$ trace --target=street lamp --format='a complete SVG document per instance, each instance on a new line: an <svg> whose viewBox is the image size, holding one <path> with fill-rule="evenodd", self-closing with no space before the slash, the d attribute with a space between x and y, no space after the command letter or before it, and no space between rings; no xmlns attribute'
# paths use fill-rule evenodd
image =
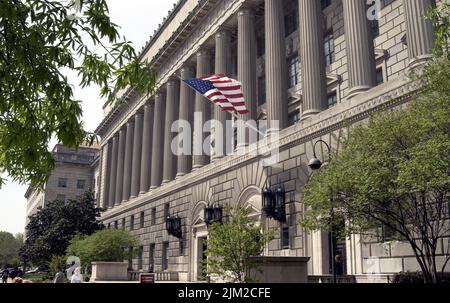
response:
<svg viewBox="0 0 450 303"><path fill-rule="evenodd" d="M330 220L331 224L330 239L331 261L331 269L333 277L333 283L337 283L337 277L335 265L335 253L334 232L334 228L333 224L334 218L334 210L333 205L330 211ZM320 143L324 144L327 148L328 150L329 158L331 158L331 148L328 143L327 143L323 140L319 140L314 144L313 149L313 157L309 162L308 166L313 170L318 170L322 167L324 163L317 157L316 148L317 144ZM333 198L332 196L331 199Z"/></svg>

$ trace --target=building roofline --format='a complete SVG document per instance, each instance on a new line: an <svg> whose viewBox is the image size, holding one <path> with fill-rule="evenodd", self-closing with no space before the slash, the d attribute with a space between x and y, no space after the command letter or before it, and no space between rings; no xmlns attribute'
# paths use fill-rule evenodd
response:
<svg viewBox="0 0 450 303"><path fill-rule="evenodd" d="M154 34L140 52L138 56L139 59L143 59L145 55L151 48L171 22L183 6L189 0L179 0L178 3L174 4L174 7L167 17L163 19L164 21ZM182 22L180 24L178 29L171 33L170 38L167 39L152 59L148 66L153 66L155 63L155 59L161 56L161 52L167 49L169 44L173 43L173 38L177 36L180 28L185 28L187 23L191 22L196 17L196 13L208 4L216 1L206 0L199 0L195 8L191 11L186 19ZM117 102L106 115L96 129L94 134L101 135L105 127L107 127L116 116L120 113L122 109L129 104L126 102ZM136 96L136 92L133 88L129 87L123 93L120 98L127 101Z"/></svg>

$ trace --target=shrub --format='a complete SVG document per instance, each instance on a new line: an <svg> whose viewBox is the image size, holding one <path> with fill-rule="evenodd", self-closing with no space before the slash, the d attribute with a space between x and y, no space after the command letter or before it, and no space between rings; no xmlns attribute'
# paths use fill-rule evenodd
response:
<svg viewBox="0 0 450 303"><path fill-rule="evenodd" d="M392 282L398 284L420 284L424 283L424 279L422 273L420 272L402 272L395 274L393 279Z"/></svg>
<svg viewBox="0 0 450 303"><path fill-rule="evenodd" d="M130 250L127 248L138 246L139 242L138 239L127 231L123 230L110 229L106 229L97 232L90 236L85 237L81 236L75 236L70 242L67 252L67 256L75 256L79 257L83 266L88 266L93 262L121 262L130 257Z"/></svg>
<svg viewBox="0 0 450 303"><path fill-rule="evenodd" d="M50 274L50 275L54 276L58 271L60 271L64 272L66 266L66 262L67 258L64 256L53 256L49 264Z"/></svg>

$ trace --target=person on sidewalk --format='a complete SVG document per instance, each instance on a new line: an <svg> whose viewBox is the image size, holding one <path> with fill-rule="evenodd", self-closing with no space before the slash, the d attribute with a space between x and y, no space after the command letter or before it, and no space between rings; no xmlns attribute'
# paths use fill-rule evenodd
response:
<svg viewBox="0 0 450 303"><path fill-rule="evenodd" d="M65 278L64 273L60 270L62 269L58 269L58 271L55 276L53 283L59 284L64 283L65 283Z"/></svg>
<svg viewBox="0 0 450 303"><path fill-rule="evenodd" d="M77 267L74 271L74 273L71 278L71 283L83 283L81 272L81 271L80 267Z"/></svg>

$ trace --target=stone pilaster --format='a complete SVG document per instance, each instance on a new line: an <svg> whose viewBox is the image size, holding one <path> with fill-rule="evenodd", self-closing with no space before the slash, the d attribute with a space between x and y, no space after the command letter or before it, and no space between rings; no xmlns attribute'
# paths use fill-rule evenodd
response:
<svg viewBox="0 0 450 303"><path fill-rule="evenodd" d="M266 53L266 87L267 107L268 133L284 128L287 124L287 77L286 56L285 31L283 5L283 1L277 0L265 0L265 31Z"/></svg>
<svg viewBox="0 0 450 303"><path fill-rule="evenodd" d="M376 69L374 47L373 38L370 29L369 19L367 17L367 6L365 1L343 0L344 20L347 56L348 60L349 84L349 92L348 97L350 98L375 86L376 84Z"/></svg>
<svg viewBox="0 0 450 303"><path fill-rule="evenodd" d="M134 128L134 123L131 121L129 121L126 126L127 128L126 139L124 169L123 188L122 201L124 202L130 200L131 190L131 183L133 155L133 150Z"/></svg>
<svg viewBox="0 0 450 303"><path fill-rule="evenodd" d="M210 155L204 154L203 147L203 143L208 135L203 132L204 123L210 119L211 115L211 102L202 95L196 92L195 103L194 130L193 143L193 169L197 169L210 163ZM197 73L196 77L198 78L210 75L212 70L211 65L211 53L207 50L202 49L197 54Z"/></svg>
<svg viewBox="0 0 450 303"><path fill-rule="evenodd" d="M255 19L254 11L249 8L243 8L238 11L238 79L242 84L242 88L247 109L250 111L247 115L238 115L242 121L257 120L257 99L256 86L257 82L256 75L256 65L257 51L256 42ZM245 124L239 122L238 126L237 135L238 148L246 146L249 142L248 130L246 130Z"/></svg>
<svg viewBox="0 0 450 303"><path fill-rule="evenodd" d="M192 130L193 124L194 114L192 110L194 108L195 96L195 92L187 85L183 81L180 84L180 98L179 117L180 121L186 121L191 128L191 134L192 134L193 128ZM178 156L177 162L177 177L180 177L184 175L189 173L192 169L192 135L190 137L188 142L182 142L183 146L189 146L190 151L188 155L182 154ZM186 66L181 69L180 74L182 80L188 80L194 78L195 76L193 69Z"/></svg>
<svg viewBox="0 0 450 303"><path fill-rule="evenodd" d="M164 162L163 179L163 183L167 183L175 179L176 172L177 158L175 154L172 150L172 142L174 138L174 134L171 129L174 122L178 120L179 100L179 81L172 79L167 84L167 88L166 109L165 116L164 153Z"/></svg>
<svg viewBox="0 0 450 303"><path fill-rule="evenodd" d="M222 73L229 76L231 67L231 35L229 31L225 30L220 30L215 36L215 73L217 74ZM214 110L213 149L212 160L219 159L226 155L226 121L231 119L231 115L224 111L217 105L215 105Z"/></svg>
<svg viewBox="0 0 450 303"><path fill-rule="evenodd" d="M122 200L123 193L124 173L125 155L126 139L127 138L126 129L121 129L119 132L118 150L117 165L116 186L115 185L116 190L115 193L115 202L116 206L121 204Z"/></svg>
<svg viewBox="0 0 450 303"><path fill-rule="evenodd" d="M314 0L299 0L299 18L300 22L299 26L300 40L300 59L302 63L302 81L303 93L302 100L303 104L302 119L305 119L322 111L327 107L326 73L324 47L323 16L320 1Z"/></svg>
<svg viewBox="0 0 450 303"><path fill-rule="evenodd" d="M133 146L132 166L131 187L131 198L135 198L139 195L140 189L141 162L142 145L143 131L143 114L139 112L135 116Z"/></svg>
<svg viewBox="0 0 450 303"><path fill-rule="evenodd" d="M166 98L165 93L160 92L156 94L155 99L154 121L153 130L152 156L151 173L151 189L154 189L160 186L162 182L163 170L163 166L164 136L164 123L166 102Z"/></svg>
<svg viewBox="0 0 450 303"><path fill-rule="evenodd" d="M116 199L115 200L116 184L117 172L118 156L119 144L119 140L117 135L115 135L112 139L111 167L109 180L110 180L108 200L108 208L110 208L114 207Z"/></svg>
<svg viewBox="0 0 450 303"><path fill-rule="evenodd" d="M409 59L409 66L412 67L421 63L431 58L432 50L434 46L434 29L430 21L425 18L425 13L433 4L434 0L403 0L403 2L406 20L407 40L407 44Z"/></svg>
<svg viewBox="0 0 450 303"><path fill-rule="evenodd" d="M143 138L142 150L141 159L141 164L140 187L140 194L143 194L149 191L150 187L151 173L152 151L153 136L154 114L154 103L144 105Z"/></svg>

